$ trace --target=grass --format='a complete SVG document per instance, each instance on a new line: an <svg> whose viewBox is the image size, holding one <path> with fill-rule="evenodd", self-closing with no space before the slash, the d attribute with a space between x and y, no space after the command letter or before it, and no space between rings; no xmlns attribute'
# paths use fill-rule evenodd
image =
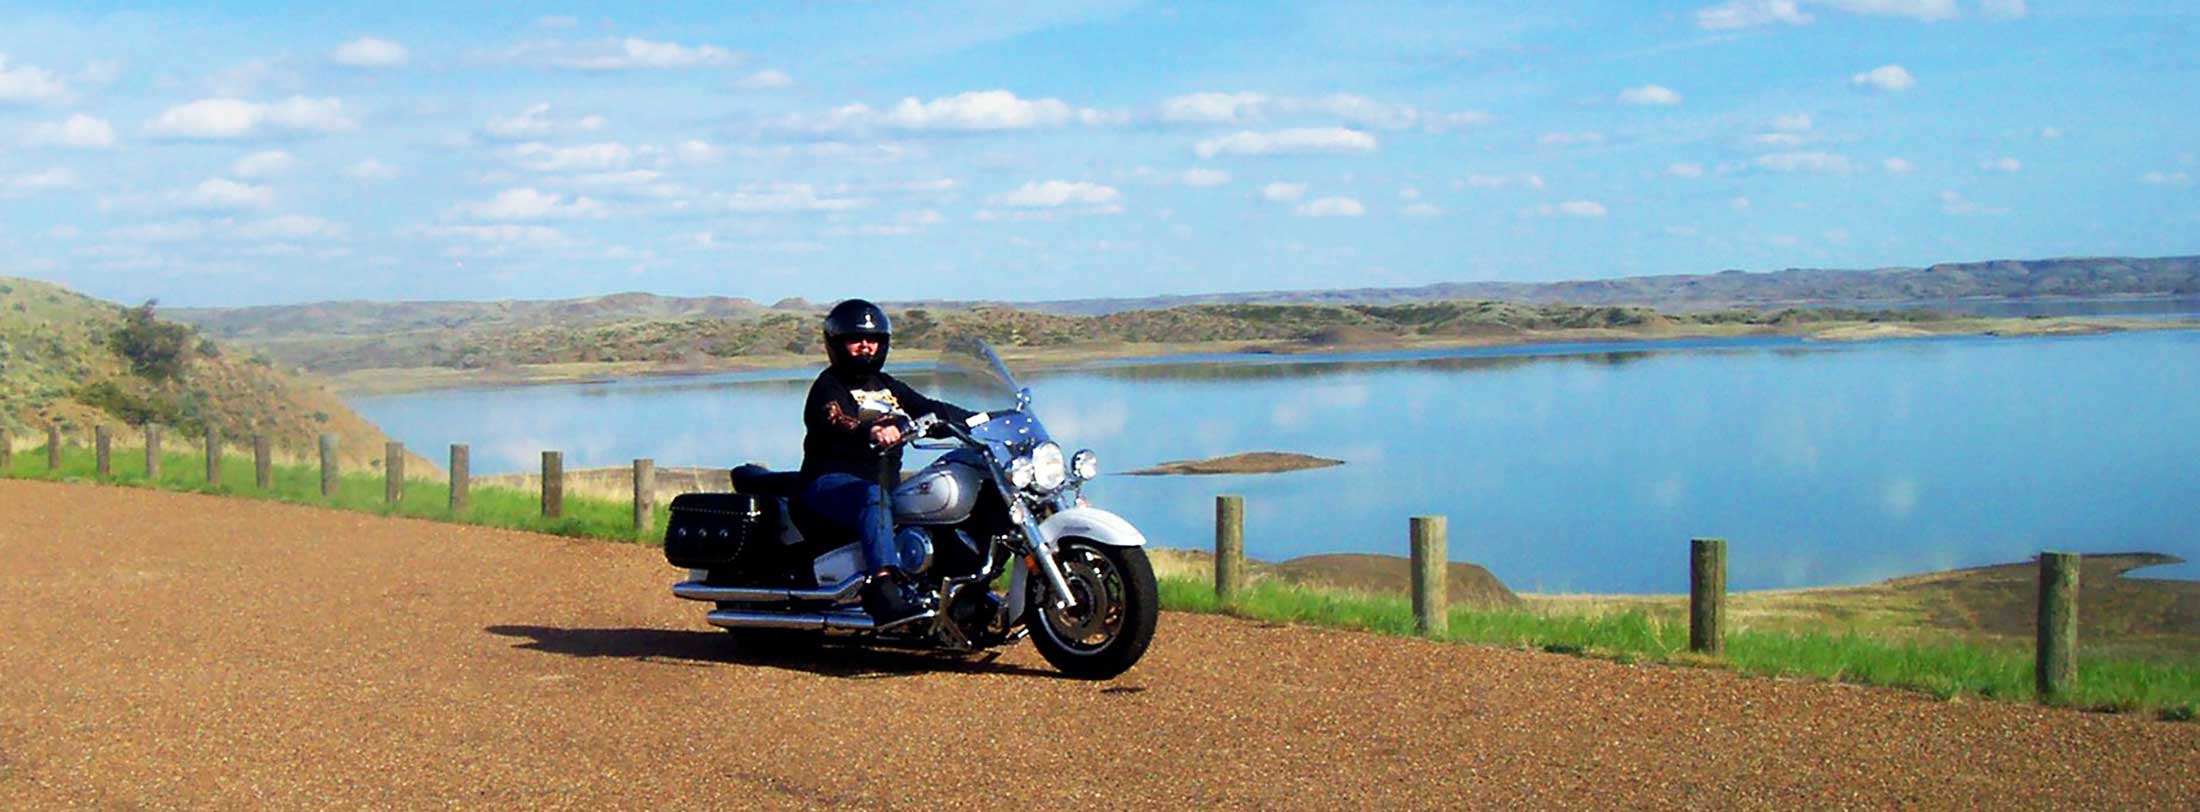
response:
<svg viewBox="0 0 2200 812"><path fill-rule="evenodd" d="M1976 698L2036 702L2030 647L1931 635L1810 631L1779 623L1775 628L1730 630L1723 658L1709 658L1688 652L1686 618L1675 611L1619 601L1584 611L1538 607L1510 610L1452 609L1442 641L1545 650L1614 660L1726 668L1745 674L1904 688L1947 699ZM656 535L635 532L627 501L567 495L562 519L542 519L538 494L510 488L473 487L470 509L456 515L447 507L447 485L437 480L408 480L397 506L384 503L384 479L374 472L344 475L333 498L321 496L317 465L274 465L272 489L257 489L249 454L225 454L221 487L205 485L203 457L194 452L164 454L159 482L148 482L142 450L114 451L112 484L244 497L578 537L657 544ZM1204 575L1165 565L1158 579L1164 609L1414 636L1413 614L1406 596L1297 585L1273 580L1256 581L1226 607ZM2056 704L2094 710L2149 713L2166 720L2192 720L2200 708L2200 656L2091 650L2081 652L2076 683ZM60 470L48 471L43 448L20 450L1 474L14 478L98 482L90 449L66 448ZM658 506L653 527L665 526L665 507Z"/></svg>

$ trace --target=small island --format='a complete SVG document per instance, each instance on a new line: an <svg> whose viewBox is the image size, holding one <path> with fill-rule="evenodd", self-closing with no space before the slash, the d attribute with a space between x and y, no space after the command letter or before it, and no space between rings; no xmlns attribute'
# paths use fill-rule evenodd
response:
<svg viewBox="0 0 2200 812"><path fill-rule="evenodd" d="M1195 460L1168 461L1149 468L1126 472L1133 476L1243 474L1278 473L1323 468L1343 465L1344 461L1296 453L1264 451L1242 453Z"/></svg>

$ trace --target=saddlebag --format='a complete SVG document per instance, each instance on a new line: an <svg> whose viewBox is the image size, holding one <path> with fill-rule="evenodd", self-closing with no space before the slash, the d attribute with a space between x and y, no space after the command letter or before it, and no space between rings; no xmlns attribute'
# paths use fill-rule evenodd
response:
<svg viewBox="0 0 2200 812"><path fill-rule="evenodd" d="M667 561L674 566L691 569L715 569L741 564L745 553L752 557L763 553L777 535L780 524L777 499L758 495L710 492L681 494L673 498L664 539L664 550Z"/></svg>

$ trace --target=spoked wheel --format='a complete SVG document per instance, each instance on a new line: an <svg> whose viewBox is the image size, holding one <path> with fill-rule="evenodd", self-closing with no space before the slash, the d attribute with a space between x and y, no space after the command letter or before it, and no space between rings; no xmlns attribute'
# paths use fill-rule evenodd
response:
<svg viewBox="0 0 2200 812"><path fill-rule="evenodd" d="M1057 608L1042 578L1032 580L1035 612L1033 643L1048 662L1070 676L1087 679L1109 679L1132 667L1146 651L1158 623L1158 589L1147 557L1142 548L1109 546L1078 538L1061 539L1057 556L1075 605L1067 608Z"/></svg>

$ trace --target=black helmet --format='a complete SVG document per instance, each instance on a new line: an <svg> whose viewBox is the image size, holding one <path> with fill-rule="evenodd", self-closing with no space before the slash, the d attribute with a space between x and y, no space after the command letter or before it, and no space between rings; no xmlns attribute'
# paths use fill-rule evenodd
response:
<svg viewBox="0 0 2200 812"><path fill-rule="evenodd" d="M860 299L849 299L836 304L824 319L823 334L831 364L838 369L843 367L875 372L883 366L890 347L891 325L886 313L874 303ZM874 337L881 343L878 352L867 360L847 357L844 340L851 337Z"/></svg>

